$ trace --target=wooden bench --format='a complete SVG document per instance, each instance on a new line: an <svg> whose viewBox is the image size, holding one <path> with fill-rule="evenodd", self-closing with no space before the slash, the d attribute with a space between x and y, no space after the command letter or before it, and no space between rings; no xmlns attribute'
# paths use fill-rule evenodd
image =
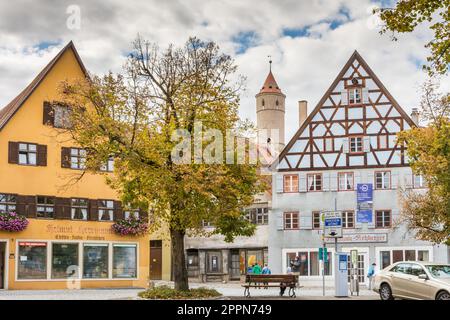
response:
<svg viewBox="0 0 450 320"><path fill-rule="evenodd" d="M290 288L288 293L289 297L296 298L295 290L297 286L298 282L298 276L292 274L274 275L266 274L262 274L256 275L250 274L246 276L245 283L241 286L245 288L244 291L244 297L250 297L250 287L257 288L279 287L281 291L281 287Z"/></svg>

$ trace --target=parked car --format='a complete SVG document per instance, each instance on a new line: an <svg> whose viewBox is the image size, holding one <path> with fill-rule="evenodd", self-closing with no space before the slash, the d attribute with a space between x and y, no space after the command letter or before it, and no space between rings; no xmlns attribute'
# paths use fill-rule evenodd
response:
<svg viewBox="0 0 450 320"><path fill-rule="evenodd" d="M379 293L382 300L393 300L394 298L415 299L450 300L450 265L427 262L404 261L395 263L387 267L375 275L373 290Z"/></svg>

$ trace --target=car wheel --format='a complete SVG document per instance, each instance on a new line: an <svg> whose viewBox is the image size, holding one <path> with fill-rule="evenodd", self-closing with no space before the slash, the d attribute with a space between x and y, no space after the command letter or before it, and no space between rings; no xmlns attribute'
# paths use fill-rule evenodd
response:
<svg viewBox="0 0 450 320"><path fill-rule="evenodd" d="M450 300L450 295L449 293L445 291L441 291L441 293L440 291L436 297L436 300Z"/></svg>
<svg viewBox="0 0 450 320"><path fill-rule="evenodd" d="M380 296L381 300L393 300L394 298L392 295L392 291L389 285L385 283L380 286Z"/></svg>

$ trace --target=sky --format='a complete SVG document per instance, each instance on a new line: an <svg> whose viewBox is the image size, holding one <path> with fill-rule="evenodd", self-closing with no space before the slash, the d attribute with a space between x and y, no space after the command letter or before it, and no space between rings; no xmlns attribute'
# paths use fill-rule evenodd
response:
<svg viewBox="0 0 450 320"><path fill-rule="evenodd" d="M424 46L431 38L432 34L424 25L413 33L399 36L396 42L391 40L388 34L379 35L380 21L371 13L374 7L393 7L392 1L348 0L176 0L161 1L157 0L137 1L133 0L85 1L19 0L13 2L0 0L0 108L12 100L69 41L73 40L82 59L90 72L102 75L108 71L119 72L138 33L145 39L165 47L170 43L181 45L191 36L218 42L222 51L234 57L239 73L247 78L246 88L241 97L240 117L256 121L255 97L264 82L269 69L268 56L273 58L272 70L281 89L286 96L286 140L290 139L298 128L298 100L308 100L308 112L313 109L355 49L359 52L403 108L409 113L413 107L418 107L420 99L420 87L427 78L421 67L428 53ZM449 91L450 81L447 77L442 79L442 89Z"/></svg>

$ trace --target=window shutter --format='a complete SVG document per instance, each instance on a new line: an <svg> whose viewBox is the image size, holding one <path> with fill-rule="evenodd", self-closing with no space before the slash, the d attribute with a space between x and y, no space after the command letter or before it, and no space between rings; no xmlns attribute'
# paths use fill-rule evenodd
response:
<svg viewBox="0 0 450 320"><path fill-rule="evenodd" d="M298 184L299 182L299 192L305 192L307 191L307 187L306 174L302 172L299 175Z"/></svg>
<svg viewBox="0 0 450 320"><path fill-rule="evenodd" d="M114 215L113 220L115 221L124 219L124 213L122 209L122 205L121 201L114 201Z"/></svg>
<svg viewBox="0 0 450 320"><path fill-rule="evenodd" d="M46 101L44 101L43 106L43 124L45 125L49 125L53 126L54 124L54 110L50 102Z"/></svg>
<svg viewBox="0 0 450 320"><path fill-rule="evenodd" d="M16 195L16 213L19 215L26 216L27 214L26 209L27 201L27 197L22 195Z"/></svg>
<svg viewBox="0 0 450 320"><path fill-rule="evenodd" d="M357 184L360 184L361 182L361 172L357 171L355 172L354 173L354 190L357 190Z"/></svg>
<svg viewBox="0 0 450 320"><path fill-rule="evenodd" d="M404 177L404 184L406 189L410 189L413 188L413 175L411 174L406 174Z"/></svg>
<svg viewBox="0 0 450 320"><path fill-rule="evenodd" d="M70 148L64 147L62 147L61 150L61 167L64 168L70 168Z"/></svg>
<svg viewBox="0 0 450 320"><path fill-rule="evenodd" d="M312 228L312 213L310 212L302 212L304 213L299 213L299 228L302 229L307 230L311 230Z"/></svg>
<svg viewBox="0 0 450 320"><path fill-rule="evenodd" d="M367 153L368 151L369 153L371 148L370 141L370 137L366 136L364 137L363 138L363 151Z"/></svg>
<svg viewBox="0 0 450 320"><path fill-rule="evenodd" d="M338 174L336 172L332 172L330 175L330 191L337 191L338 189Z"/></svg>
<svg viewBox="0 0 450 320"><path fill-rule="evenodd" d="M40 166L47 166L47 146L45 145L37 145L37 165Z"/></svg>
<svg viewBox="0 0 450 320"><path fill-rule="evenodd" d="M283 193L284 186L283 185L284 182L283 179L284 176L281 174L277 174L276 177L276 182L275 180L276 186L276 192L279 193Z"/></svg>
<svg viewBox="0 0 450 320"><path fill-rule="evenodd" d="M341 141L343 141L342 148L343 146L343 153L349 153L349 138L345 138Z"/></svg>
<svg viewBox="0 0 450 320"><path fill-rule="evenodd" d="M26 213L26 217L31 218L36 218L36 197L34 196L26 196L26 208L27 206Z"/></svg>
<svg viewBox="0 0 450 320"><path fill-rule="evenodd" d="M281 212L280 212L276 213L277 230L284 230L284 214Z"/></svg>
<svg viewBox="0 0 450 320"><path fill-rule="evenodd" d="M94 221L98 221L99 217L98 212L98 201L96 200L89 200L89 220Z"/></svg>
<svg viewBox="0 0 450 320"><path fill-rule="evenodd" d="M330 174L329 172L325 172L322 176L323 180L323 191L329 191L330 189Z"/></svg>
<svg viewBox="0 0 450 320"><path fill-rule="evenodd" d="M369 103L369 92L368 88L363 88L362 91L362 95L363 103L365 104Z"/></svg>
<svg viewBox="0 0 450 320"><path fill-rule="evenodd" d="M347 90L345 90L341 92L341 106L349 105L348 104L348 94Z"/></svg>
<svg viewBox="0 0 450 320"><path fill-rule="evenodd" d="M58 219L71 219L71 199L69 198L62 198L59 197L55 198L55 218Z"/></svg>
<svg viewBox="0 0 450 320"><path fill-rule="evenodd" d="M16 142L11 142L11 140L8 144L8 163L14 164L18 164L19 153L18 148L18 143Z"/></svg>
<svg viewBox="0 0 450 320"><path fill-rule="evenodd" d="M398 188L398 186L399 174L395 172L396 173L391 173L391 184L392 182L391 188L394 189Z"/></svg>

